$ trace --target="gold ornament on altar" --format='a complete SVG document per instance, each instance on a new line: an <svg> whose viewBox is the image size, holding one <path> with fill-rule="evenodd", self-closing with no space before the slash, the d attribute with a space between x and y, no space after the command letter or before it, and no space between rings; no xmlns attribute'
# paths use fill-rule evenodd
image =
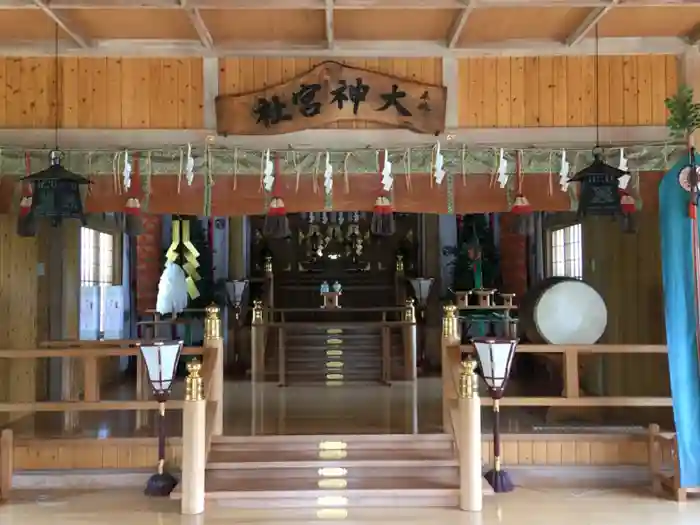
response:
<svg viewBox="0 0 700 525"><path fill-rule="evenodd" d="M172 242L166 253L166 260L174 264L178 259L180 255L180 248L182 248L183 263L182 268L186 275L187 293L192 300L197 299L200 295L196 285L197 281L201 280L201 277L197 271L200 265L198 258L200 254L190 239L190 220L172 220Z"/></svg>

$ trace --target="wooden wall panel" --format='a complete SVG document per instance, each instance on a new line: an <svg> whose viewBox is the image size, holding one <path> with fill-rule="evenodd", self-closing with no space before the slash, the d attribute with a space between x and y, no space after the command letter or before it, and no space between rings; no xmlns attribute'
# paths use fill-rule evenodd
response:
<svg viewBox="0 0 700 525"><path fill-rule="evenodd" d="M38 311L37 304L37 282L38 242L36 238L23 238L16 235L16 220L14 216L0 214L0 348L34 348L36 344ZM0 401L34 401L36 397L36 361L31 359L0 360Z"/></svg>
<svg viewBox="0 0 700 525"><path fill-rule="evenodd" d="M59 59L57 71L55 58L0 58L0 128L54 128L57 110L61 128L144 129L203 129L203 67L201 58L85 58L67 57Z"/></svg>
<svg viewBox="0 0 700 525"><path fill-rule="evenodd" d="M329 59L325 58L231 58L219 59L219 94L239 94L257 91L272 86L283 83L310 70L316 65ZM366 59L338 59L337 61L349 66L370 70L398 77L436 85L442 85L442 61L437 58L412 58L408 59L386 58L368 58ZM352 129L361 129L382 127L373 123L359 122L339 122L330 126L331 128Z"/></svg>
<svg viewBox="0 0 700 525"><path fill-rule="evenodd" d="M658 211L643 211L636 216L638 232L634 234L626 234L607 218L587 218L583 224L584 278L602 294L608 309L608 326L602 342L612 344L620 343L639 344L665 344L665 336ZM670 396L669 378L666 355L638 355L633 362L623 355L605 355L602 374L606 387L605 395L614 396Z"/></svg>
<svg viewBox="0 0 700 525"><path fill-rule="evenodd" d="M666 125L665 99L677 92L679 73L678 57L671 55L636 55L632 56L601 56L598 60L598 74L596 79L596 60L594 56L526 57L491 57L467 58L459 60L459 127L479 128L498 127L522 127L595 126L597 121L602 126Z"/></svg>
<svg viewBox="0 0 700 525"><path fill-rule="evenodd" d="M647 461L647 446L646 435L592 435L560 434L526 435L505 433L503 437L503 460L508 465L587 466L621 465L645 465ZM16 470L77 469L133 469L152 468L157 452L156 438L113 438L100 440L94 439L16 440L14 449ZM181 439L174 438L169 440L166 450L167 461L174 466L180 465L181 451ZM493 443L491 438L485 436L482 441L482 455L484 463L490 464L493 457Z"/></svg>

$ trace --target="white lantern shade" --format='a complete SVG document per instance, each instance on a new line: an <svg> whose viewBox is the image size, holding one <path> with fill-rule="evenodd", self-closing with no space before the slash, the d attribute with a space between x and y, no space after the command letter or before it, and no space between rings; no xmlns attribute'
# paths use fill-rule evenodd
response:
<svg viewBox="0 0 700 525"><path fill-rule="evenodd" d="M235 304L240 304L242 301L246 290L248 286L249 282L248 280L234 280L226 283L226 288L228 297L231 302Z"/></svg>
<svg viewBox="0 0 700 525"><path fill-rule="evenodd" d="M486 384L493 394L497 394L499 398L505 387L505 384L509 376L513 358L517 344L517 339L477 338L473 338L472 343L476 351L481 370L481 374Z"/></svg>
<svg viewBox="0 0 700 525"><path fill-rule="evenodd" d="M415 296L419 306L425 306L433 284L434 280L433 278L412 278L410 282L414 291Z"/></svg>
<svg viewBox="0 0 700 525"><path fill-rule="evenodd" d="M149 343L140 343L139 347L147 369L149 379L156 397L165 395L170 391L175 376L180 354L183 347L183 341L157 341Z"/></svg>

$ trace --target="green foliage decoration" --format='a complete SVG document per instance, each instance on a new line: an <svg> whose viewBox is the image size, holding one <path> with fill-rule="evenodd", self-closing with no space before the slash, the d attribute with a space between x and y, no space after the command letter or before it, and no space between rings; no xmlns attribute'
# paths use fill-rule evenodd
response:
<svg viewBox="0 0 700 525"><path fill-rule="evenodd" d="M679 88L677 93L672 97L665 99L665 105L668 110L667 126L669 129L671 137L678 140L681 139L687 141L692 134L700 127L700 103L693 102L694 94L692 87L682 84Z"/></svg>

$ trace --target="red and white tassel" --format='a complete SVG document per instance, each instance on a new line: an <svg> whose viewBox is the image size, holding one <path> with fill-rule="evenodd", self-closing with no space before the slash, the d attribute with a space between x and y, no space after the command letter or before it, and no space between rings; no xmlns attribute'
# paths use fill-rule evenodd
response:
<svg viewBox="0 0 700 525"><path fill-rule="evenodd" d="M518 194L510 211L515 214L525 214L530 213L533 211L528 199L522 194Z"/></svg>
<svg viewBox="0 0 700 525"><path fill-rule="evenodd" d="M141 215L141 209L140 202L135 196L127 199L124 210L125 224L125 229L127 234L136 236L141 234L143 230L143 225Z"/></svg>

